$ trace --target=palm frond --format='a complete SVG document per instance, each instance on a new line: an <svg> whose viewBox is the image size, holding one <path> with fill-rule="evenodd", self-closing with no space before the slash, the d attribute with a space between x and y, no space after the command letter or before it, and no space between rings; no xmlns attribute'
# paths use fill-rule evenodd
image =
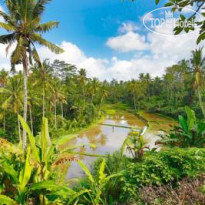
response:
<svg viewBox="0 0 205 205"><path fill-rule="evenodd" d="M40 24L36 29L36 31L41 32L46 32L52 30L54 28L58 27L59 23L60 22L53 21L48 22L43 24Z"/></svg>
<svg viewBox="0 0 205 205"><path fill-rule="evenodd" d="M42 36L36 33L35 33L31 35L31 39L35 42L39 43L39 44L44 46L51 50L53 52L57 54L63 53L64 51L63 49L56 45L52 43L41 37Z"/></svg>
<svg viewBox="0 0 205 205"><path fill-rule="evenodd" d="M3 44L14 43L16 39L16 33L10 33L12 34L1 35L0 38L0 43Z"/></svg>
<svg viewBox="0 0 205 205"><path fill-rule="evenodd" d="M38 0L38 2L37 2L33 11L33 16L36 17L41 16L45 9L45 5L51 1L52 0Z"/></svg>
<svg viewBox="0 0 205 205"><path fill-rule="evenodd" d="M40 66L42 66L41 60L35 47L34 46L32 53L33 58L36 63Z"/></svg>
<svg viewBox="0 0 205 205"><path fill-rule="evenodd" d="M15 27L7 23L1 22L0 23L0 28L2 28L8 31L15 31Z"/></svg>
<svg viewBox="0 0 205 205"><path fill-rule="evenodd" d="M16 48L13 52L11 56L11 64L13 65L17 64L23 60L23 57L26 53L26 47L25 49L23 38L20 37L17 44Z"/></svg>

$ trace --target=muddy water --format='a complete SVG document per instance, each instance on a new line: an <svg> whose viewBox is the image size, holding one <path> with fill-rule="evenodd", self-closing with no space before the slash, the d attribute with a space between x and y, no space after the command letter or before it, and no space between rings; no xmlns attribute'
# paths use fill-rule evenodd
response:
<svg viewBox="0 0 205 205"><path fill-rule="evenodd" d="M142 129L146 125L144 121L136 116L132 114L121 111L111 115L107 115L104 121L101 125L96 125L96 126L90 128L85 131L81 132L77 138L70 142L72 144L82 144L87 143L85 144L91 143L96 145L96 148L91 148L88 146L82 148L78 150L86 153L103 155L108 153L112 153L117 150L119 150L130 131L130 129L124 127L134 127L137 129ZM151 148L155 147L155 143L158 138L158 135L161 134L170 129L170 125L172 125L175 123L172 119L166 118L156 114L141 113L144 118L149 121L150 128L148 130L145 135L146 140ZM67 178L74 178L82 175L83 174L82 170L76 162L72 162L72 163L68 171ZM89 167L96 158L87 156L80 156L81 160ZM107 124L103 126L102 124ZM107 126L112 125L114 126Z"/></svg>

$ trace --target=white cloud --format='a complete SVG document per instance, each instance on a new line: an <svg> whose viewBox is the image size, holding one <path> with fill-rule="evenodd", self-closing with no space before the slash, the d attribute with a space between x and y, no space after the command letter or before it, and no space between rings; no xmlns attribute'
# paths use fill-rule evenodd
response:
<svg viewBox="0 0 205 205"><path fill-rule="evenodd" d="M135 32L131 31L127 33L126 34L114 37L109 38L107 42L106 41L106 45L114 50L121 52L138 51L147 49L148 45L146 42L145 37L145 36L140 35L137 33L133 33Z"/></svg>
<svg viewBox="0 0 205 205"><path fill-rule="evenodd" d="M192 33L181 36L171 36L161 35L153 33L148 33L146 41L145 37L136 32L126 30L128 31L124 35L120 35L114 38L109 39L110 44L112 49L127 52L131 51L136 51L130 59L123 60L118 57L114 56L109 59L89 57L76 45L72 44L74 43L64 41L59 45L66 51L62 54L58 55L54 54L46 48L42 47L38 47L38 51L42 59L48 58L52 61L56 59L62 60L68 62L66 63L75 64L79 68L85 68L87 71L89 77L96 77L102 80L106 79L111 81L114 77L119 80L128 80L133 79L138 77L140 73L149 73L153 76L161 76L164 72L166 67L170 66L175 63L184 58L188 58L190 55L190 51L196 48L196 41L197 35L196 33ZM1 44L0 45L0 61L1 63L0 68L4 68L8 69L10 68L9 57L10 56L6 57L5 50L6 46ZM156 28L159 29L164 29L162 28Z"/></svg>

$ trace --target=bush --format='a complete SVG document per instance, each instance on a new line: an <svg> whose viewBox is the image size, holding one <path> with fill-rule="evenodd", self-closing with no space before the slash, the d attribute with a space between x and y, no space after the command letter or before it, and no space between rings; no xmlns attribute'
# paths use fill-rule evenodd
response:
<svg viewBox="0 0 205 205"><path fill-rule="evenodd" d="M152 186L143 187L140 191L140 198L139 203L142 204L149 204L162 205L160 204L166 205L187 204L193 204L204 205L205 200L205 196L204 194L200 192L200 188L204 183L204 176L194 179L189 178L185 178L177 183L177 184L173 186L173 184L169 184L161 186L156 186L150 185Z"/></svg>
<svg viewBox="0 0 205 205"><path fill-rule="evenodd" d="M205 149L189 148L191 149L181 149L173 148L175 149L170 149L150 154L148 153L145 159L142 163L129 163L126 170L125 176L122 181L123 186L121 195L121 199L124 200L137 198L139 196L138 193L140 187L148 185L154 185L158 186L169 183L174 183L179 180L185 177L195 177L199 174L205 172L205 162L204 164L205 156Z"/></svg>
<svg viewBox="0 0 205 205"><path fill-rule="evenodd" d="M139 192L140 189L145 186L162 186L170 183L174 185L178 181L186 177L196 177L201 174L205 172L205 149L193 148L182 149L178 148L173 148L171 149L162 150L159 152L147 152L143 161L139 162L134 162L132 159L123 157L121 161L120 153L114 153L113 156L108 156L106 162L106 173L112 174L124 170L124 175L116 180L112 180L108 183L106 188L107 192L107 198L111 198L121 204L126 203L130 204L133 201L138 201L140 197ZM94 166L94 174L96 169L97 171L101 160L97 160Z"/></svg>

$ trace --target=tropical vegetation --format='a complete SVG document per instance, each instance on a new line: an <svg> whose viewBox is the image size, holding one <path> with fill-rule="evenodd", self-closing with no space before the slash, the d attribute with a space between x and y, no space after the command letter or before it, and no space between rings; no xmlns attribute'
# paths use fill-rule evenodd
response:
<svg viewBox="0 0 205 205"><path fill-rule="evenodd" d="M42 24L42 16L49 0L5 0L6 12L0 10L0 15L3 19L0 25L7 33L0 36L0 43L7 45L6 53L13 44L14 49L11 55L11 72L2 68L0 74L0 205L49 205L79 204L90 205L163 204L167 205L184 204L204 204L205 198L205 185L204 181L205 167L205 61L202 47L190 52L190 57L168 67L162 77L151 77L149 73L141 73L138 79L127 81L101 81L96 78L88 77L86 70L59 60L52 61L48 59L41 60L36 48L36 44L43 45L55 53L62 53L63 49L47 40L41 35L58 26L58 22L54 21ZM142 129L122 125L110 125L111 129L117 126L121 129L130 129L120 149L106 155L98 155L91 152L97 148L92 139L88 142L82 143L80 133L102 121L107 115L111 116L116 115L118 119L123 120L115 110L108 110L108 106L113 108L117 105L123 110L132 113L142 120L145 125ZM175 126L170 126L170 130L162 133L152 150L147 144L146 133L150 128L150 121L140 115L142 112L159 114L173 119ZM191 5L196 2L198 11L203 7L204 1L194 1L170 0L165 6L173 6L173 12ZM83 174L74 179L67 176L68 171L73 164L77 165L75 171L80 170ZM204 39L204 20L196 23L200 26L198 43ZM91 168L86 164L85 157L97 157ZM16 71L15 65L22 65L22 71ZM176 35L183 31L175 28ZM189 32L185 27L184 31ZM161 1L157 0L157 4Z"/></svg>

